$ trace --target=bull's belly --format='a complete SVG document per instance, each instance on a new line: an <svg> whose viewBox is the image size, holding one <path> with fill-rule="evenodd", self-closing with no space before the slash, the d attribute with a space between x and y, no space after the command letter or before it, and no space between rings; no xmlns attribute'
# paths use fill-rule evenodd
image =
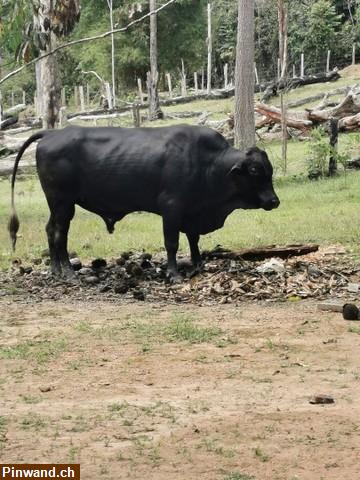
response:
<svg viewBox="0 0 360 480"><path fill-rule="evenodd" d="M185 217L182 224L181 231L185 233L191 233L195 234L204 235L210 233L223 227L225 222L228 215L227 213L225 214L218 212L212 212L211 214L207 213L199 215Z"/></svg>

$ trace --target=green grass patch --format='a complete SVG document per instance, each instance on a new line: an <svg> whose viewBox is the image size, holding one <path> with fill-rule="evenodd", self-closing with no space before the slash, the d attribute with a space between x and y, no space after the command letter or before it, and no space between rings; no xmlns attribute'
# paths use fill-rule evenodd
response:
<svg viewBox="0 0 360 480"><path fill-rule="evenodd" d="M356 333L356 334L360 335L360 327L358 327L352 326L348 328L348 332L352 333Z"/></svg>
<svg viewBox="0 0 360 480"><path fill-rule="evenodd" d="M39 364L43 364L53 359L57 358L60 354L68 349L68 344L65 338L59 338L53 341L45 340L37 341L29 340L9 346L0 345L0 359L6 359L13 360L17 359L24 360L34 360Z"/></svg>
<svg viewBox="0 0 360 480"><path fill-rule="evenodd" d="M0 416L0 453L5 446L5 444L7 440L6 436L7 428L7 420L4 416Z"/></svg>
<svg viewBox="0 0 360 480"><path fill-rule="evenodd" d="M221 329L213 327L206 327L197 325L194 321L193 318L188 315L182 314L174 314L172 319L169 324L165 327L164 332L167 339L173 342L182 341L190 343L207 343L211 341L222 333Z"/></svg>
<svg viewBox="0 0 360 480"><path fill-rule="evenodd" d="M233 472L228 474L224 477L224 480L253 480L256 478L247 474L235 472Z"/></svg>

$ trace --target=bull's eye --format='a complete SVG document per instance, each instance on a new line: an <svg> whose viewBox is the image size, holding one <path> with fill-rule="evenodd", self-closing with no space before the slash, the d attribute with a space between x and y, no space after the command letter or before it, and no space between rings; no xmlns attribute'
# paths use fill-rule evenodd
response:
<svg viewBox="0 0 360 480"><path fill-rule="evenodd" d="M259 173L259 172L257 168L255 167L249 167L249 172L250 174L255 176L260 174Z"/></svg>

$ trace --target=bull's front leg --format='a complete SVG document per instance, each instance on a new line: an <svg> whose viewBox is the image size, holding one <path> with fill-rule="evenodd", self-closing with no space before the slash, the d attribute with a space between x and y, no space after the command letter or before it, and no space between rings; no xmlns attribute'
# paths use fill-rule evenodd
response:
<svg viewBox="0 0 360 480"><path fill-rule="evenodd" d="M167 254L167 259L168 263L167 268L167 276L171 282L176 283L180 282L183 280L182 276L178 273L177 262L176 257L179 245L179 228L178 224L172 216L163 216L163 223L164 241Z"/></svg>

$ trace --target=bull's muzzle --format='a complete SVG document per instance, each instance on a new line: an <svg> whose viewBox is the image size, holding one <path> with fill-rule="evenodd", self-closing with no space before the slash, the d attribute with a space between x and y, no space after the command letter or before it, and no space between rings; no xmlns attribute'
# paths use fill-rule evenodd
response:
<svg viewBox="0 0 360 480"><path fill-rule="evenodd" d="M280 205L280 201L277 196L275 196L263 203L262 208L267 211L269 211L273 209L275 209Z"/></svg>

